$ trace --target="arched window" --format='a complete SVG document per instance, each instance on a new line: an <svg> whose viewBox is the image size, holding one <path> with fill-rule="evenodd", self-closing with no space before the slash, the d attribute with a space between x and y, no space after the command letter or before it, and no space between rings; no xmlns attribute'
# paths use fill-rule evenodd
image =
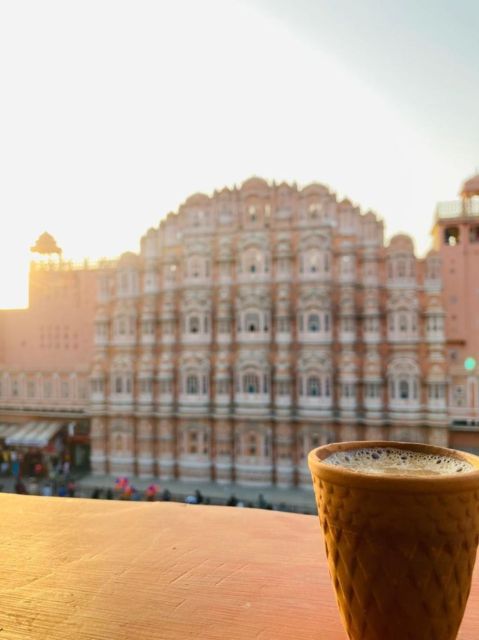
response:
<svg viewBox="0 0 479 640"><path fill-rule="evenodd" d="M260 319L258 313L247 313L245 317L245 323L246 331L254 333L260 331Z"/></svg>
<svg viewBox="0 0 479 640"><path fill-rule="evenodd" d="M198 333L200 330L200 321L199 317L195 316L193 316L189 318L189 332L192 333Z"/></svg>
<svg viewBox="0 0 479 640"><path fill-rule="evenodd" d="M127 325L125 316L120 316L118 319L118 334L121 335L125 335L126 333L126 325Z"/></svg>
<svg viewBox="0 0 479 640"><path fill-rule="evenodd" d="M188 375L186 381L186 390L187 394L198 394L199 392L199 383L198 376L196 375Z"/></svg>
<svg viewBox="0 0 479 640"><path fill-rule="evenodd" d="M307 395L316 397L321 395L321 382L319 378L315 376L308 377L307 386Z"/></svg>
<svg viewBox="0 0 479 640"><path fill-rule="evenodd" d="M407 380L401 379L399 382L399 397L402 399L408 399L409 397L409 384Z"/></svg>
<svg viewBox="0 0 479 640"><path fill-rule="evenodd" d="M259 273L267 271L265 258L259 249L254 247L251 247L244 252L242 259L243 271L246 273Z"/></svg>
<svg viewBox="0 0 479 640"><path fill-rule="evenodd" d="M251 456L255 456L257 453L257 441L256 434L251 433L248 437L247 443L247 447L248 455Z"/></svg>
<svg viewBox="0 0 479 640"><path fill-rule="evenodd" d="M123 437L121 434L117 434L115 437L115 451L118 452L122 452L124 447L123 446Z"/></svg>
<svg viewBox="0 0 479 640"><path fill-rule="evenodd" d="M406 313L400 313L399 316L399 330L402 332L406 332L408 328L407 315Z"/></svg>
<svg viewBox="0 0 479 640"><path fill-rule="evenodd" d="M118 393L122 393L123 391L123 378L120 376L116 376L115 381L115 392Z"/></svg>
<svg viewBox="0 0 479 640"><path fill-rule="evenodd" d="M256 394L260 392L260 385L259 376L255 374L248 373L243 376L243 389L245 393L254 393Z"/></svg>
<svg viewBox="0 0 479 640"><path fill-rule="evenodd" d="M312 332L318 332L320 329L320 319L318 314L310 314L308 317L308 330Z"/></svg>
<svg viewBox="0 0 479 640"><path fill-rule="evenodd" d="M199 277L201 269L199 261L197 259L193 259L191 263L190 270L190 275L195 278Z"/></svg>

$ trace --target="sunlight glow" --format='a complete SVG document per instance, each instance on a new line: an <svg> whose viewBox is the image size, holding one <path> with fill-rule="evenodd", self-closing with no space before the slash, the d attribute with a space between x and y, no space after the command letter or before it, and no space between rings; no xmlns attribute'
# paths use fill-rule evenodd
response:
<svg viewBox="0 0 479 640"><path fill-rule="evenodd" d="M388 236L401 230L414 235L420 253L428 249L428 234L439 186L445 181L445 167L412 124L402 119L399 105L392 105L326 51L297 36L280 23L239 2L181 1L172 3L88 2L71 4L58 1L11 3L2 6L0 25L0 56L13 62L2 70L3 89L9 100L1 106L1 130L0 169L3 175L0 208L6 224L0 255L0 307L25 306L28 249L42 231L52 233L68 259L81 260L85 257L116 256L126 250L138 250L140 236L193 192L212 190L239 183L254 174L276 181L322 182L366 209L372 208L385 219Z"/></svg>

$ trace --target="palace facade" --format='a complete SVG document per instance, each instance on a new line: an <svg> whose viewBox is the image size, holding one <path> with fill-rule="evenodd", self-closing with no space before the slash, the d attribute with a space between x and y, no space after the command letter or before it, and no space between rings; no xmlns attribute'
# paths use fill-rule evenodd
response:
<svg viewBox="0 0 479 640"><path fill-rule="evenodd" d="M415 257L411 238L399 234L385 247L382 222L371 212L363 213L348 200L339 201L324 185L271 184L254 177L237 188L193 196L142 238L140 254L126 253L115 263L99 269L89 400L85 410L91 421L91 467L95 474L134 474L166 480L173 478L249 485L310 486L306 457L309 449L329 441L355 439L413 440L448 445L447 380L440 256L432 250L423 261Z"/></svg>
<svg viewBox="0 0 479 640"><path fill-rule="evenodd" d="M443 302L446 313L445 317L446 347L449 393L448 404L450 427L450 445L457 448L477 450L479 428L479 290L475 284L479 268L479 175L475 175L464 182L460 190L460 198L450 201L437 203L433 229L433 246L439 254L441 262L441 279L443 283Z"/></svg>

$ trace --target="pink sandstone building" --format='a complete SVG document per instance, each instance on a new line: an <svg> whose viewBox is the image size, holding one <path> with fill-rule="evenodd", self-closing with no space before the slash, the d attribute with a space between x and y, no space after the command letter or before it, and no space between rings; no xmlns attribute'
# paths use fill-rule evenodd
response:
<svg viewBox="0 0 479 640"><path fill-rule="evenodd" d="M460 199L448 202L441 202L437 206L433 229L433 246L441 258L441 279L443 283L443 299L446 312L445 322L448 380L449 391L448 398L448 410L451 429L450 444L458 448L477 450L479 446L479 388L478 384L479 364L479 285L476 278L479 273L479 174L465 181L461 189Z"/></svg>
<svg viewBox="0 0 479 640"><path fill-rule="evenodd" d="M5 423L46 420L73 424L88 427L92 473L137 475L167 480L171 478L251 485L310 486L305 456L312 447L334 440L384 438L474 446L453 428L456 414L447 415L456 384L450 354L449 302L442 289L451 286L444 274L444 253L456 247L440 242L442 218L437 217L434 248L422 261L415 257L411 238L398 234L385 247L382 222L371 212L362 213L347 200L340 201L323 185L270 184L256 177L236 188L194 195L142 238L140 254L126 253L118 260L79 270L63 262L32 266L30 309L0 314L3 341L0 345L0 420ZM462 339L478 354L466 329Z"/></svg>

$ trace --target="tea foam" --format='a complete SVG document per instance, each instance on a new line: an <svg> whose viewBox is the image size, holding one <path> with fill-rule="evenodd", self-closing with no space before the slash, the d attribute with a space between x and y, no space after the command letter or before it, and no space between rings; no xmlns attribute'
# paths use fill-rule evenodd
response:
<svg viewBox="0 0 479 640"><path fill-rule="evenodd" d="M357 472L373 474L419 476L452 475L458 473L465 473L474 471L475 467L467 461L455 457L436 454L429 454L417 451L388 447L376 447L372 448L363 448L337 452L322 460L325 464L342 467Z"/></svg>

